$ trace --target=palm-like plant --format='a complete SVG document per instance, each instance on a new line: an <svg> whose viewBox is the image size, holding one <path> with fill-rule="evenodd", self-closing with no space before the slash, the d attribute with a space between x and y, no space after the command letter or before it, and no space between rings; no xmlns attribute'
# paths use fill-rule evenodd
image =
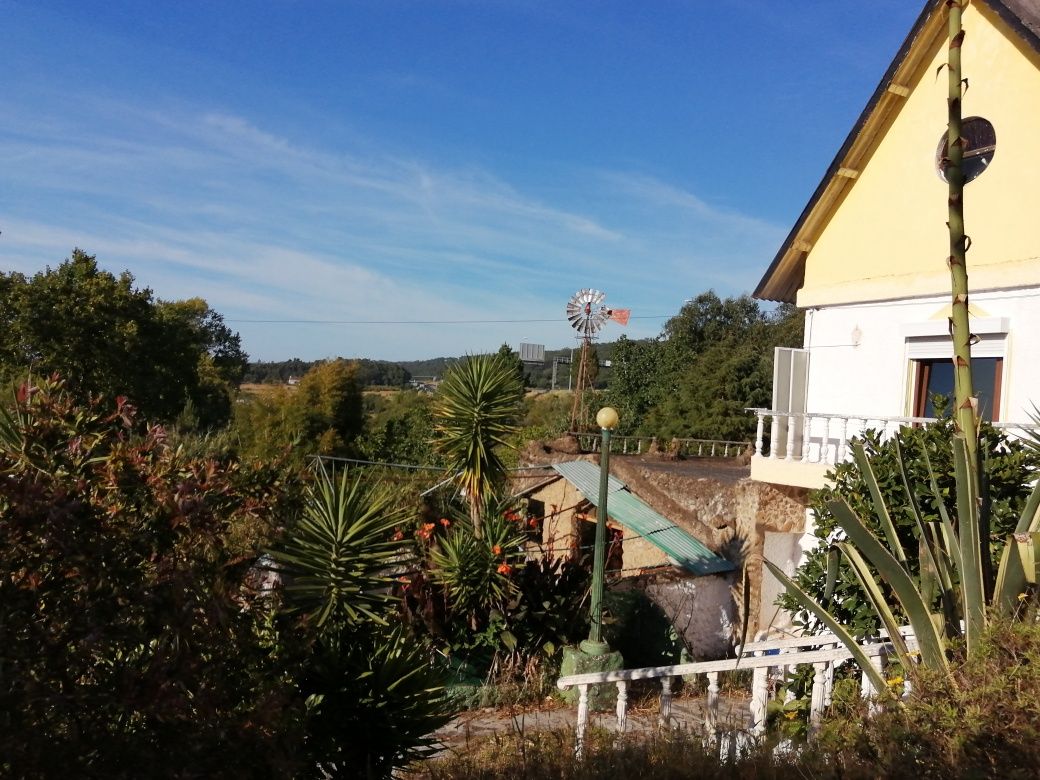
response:
<svg viewBox="0 0 1040 780"><path fill-rule="evenodd" d="M505 479L506 468L497 447L507 444L508 437L515 432L523 395L522 383L516 372L515 365L500 355L478 355L456 363L447 373L440 387L434 404L435 434L434 445L443 457L457 487L466 497L475 536L481 539L483 511Z"/></svg>
<svg viewBox="0 0 1040 780"><path fill-rule="evenodd" d="M409 515L387 490L343 477L335 480L323 469L319 469L315 486L310 489L303 516L271 555L290 580L285 590L290 607L302 613L308 634L308 655L296 681L307 705L306 723L309 756L326 777L390 778L396 770L428 755L434 748L433 731L450 719L453 713L444 696L443 677L427 646L388 623L395 603L390 587L395 572L410 555L410 543L393 532Z"/></svg>
<svg viewBox="0 0 1040 780"><path fill-rule="evenodd" d="M344 625L366 621L385 622L380 614L386 611L393 566L408 554L406 541L393 539L393 530L407 518L407 511L396 503L388 491L370 487L359 480L351 483L345 475L336 481L323 469L319 469L315 486L309 489L303 516L281 545L272 552L272 557L293 581L285 588L291 605L308 616L319 631L333 630Z"/></svg>

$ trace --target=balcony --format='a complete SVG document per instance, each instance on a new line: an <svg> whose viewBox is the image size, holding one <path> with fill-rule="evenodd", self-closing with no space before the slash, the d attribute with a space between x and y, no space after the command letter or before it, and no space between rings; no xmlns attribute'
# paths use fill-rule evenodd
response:
<svg viewBox="0 0 1040 780"><path fill-rule="evenodd" d="M789 413L757 408L748 410L756 415L757 421L754 453L751 460L751 477L756 480L776 484L815 489L827 485L826 473L835 465L851 458L849 441L869 430L880 431L882 440L890 438L903 427L934 422L934 418L914 417L868 417L845 414L812 413ZM1036 431L1040 426L1013 422L998 422L993 426L1004 430L1012 436L1022 436L1026 430Z"/></svg>

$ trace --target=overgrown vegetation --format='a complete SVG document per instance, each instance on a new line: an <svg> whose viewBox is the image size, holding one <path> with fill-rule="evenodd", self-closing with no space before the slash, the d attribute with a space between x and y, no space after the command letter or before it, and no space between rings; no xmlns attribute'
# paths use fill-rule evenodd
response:
<svg viewBox="0 0 1040 780"><path fill-rule="evenodd" d="M612 375L605 401L619 411L621 433L655 435L661 438L684 437L738 440L751 436L755 419L744 411L748 407L767 407L771 401L773 347L780 346L801 346L803 314L787 305L769 313L748 295L723 300L709 290L685 304L679 314L667 322L660 338L644 341L619 340L612 352Z"/></svg>
<svg viewBox="0 0 1040 780"><path fill-rule="evenodd" d="M303 494L304 475L279 463L191 457L167 444L163 427L143 423L127 401L79 403L58 379L21 386L12 411L0 408L0 733L0 774L16 777L185 777L300 776L318 764L335 777L387 777L392 769L424 754L430 731L451 715L441 695L436 657L421 640L389 628L397 603L386 587L388 564L408 556L409 543L392 538L401 513L393 502L359 485L335 484L325 475ZM286 602L270 575L291 577ZM262 553L271 547L280 566L272 573Z"/></svg>
<svg viewBox="0 0 1040 780"><path fill-rule="evenodd" d="M956 493L955 468L949 442L953 434L953 422L943 417L935 425L902 428L895 437L881 441L879 432L871 431L864 436L863 444L884 503L906 558L906 569L911 576L921 576L921 543L914 505L926 527L936 527L941 521L939 498L948 503ZM885 534L870 491L858 464L853 461L836 465L832 471L833 485L813 493L811 503L815 518L814 534L820 542L797 571L795 581L856 637L877 636L882 623L849 563L833 544L841 535L837 519L829 507L836 498L843 497L871 531L881 539ZM980 437L982 450L990 454L983 464L984 499L990 508L989 538L993 555L988 564L993 569L999 561L1007 535L1014 531L1040 467L1037 451L989 426L983 426ZM826 629L795 597L787 593L781 595L779 604L794 613L801 627L816 631ZM933 594L932 608L939 612L938 593ZM913 503L907 498L906 485L913 491ZM937 491L932 491L931 474L935 474Z"/></svg>

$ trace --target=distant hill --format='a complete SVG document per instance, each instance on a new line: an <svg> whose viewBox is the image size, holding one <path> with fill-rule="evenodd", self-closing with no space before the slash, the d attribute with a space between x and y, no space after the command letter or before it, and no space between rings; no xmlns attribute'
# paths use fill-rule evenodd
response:
<svg viewBox="0 0 1040 780"><path fill-rule="evenodd" d="M448 366L465 356L450 357L446 356L414 361L388 361L364 359L355 360L359 365L359 377L365 386L406 386L410 380L443 376ZM557 388L567 388L569 372L577 373L577 364L581 346L576 342L573 350L569 347L545 351L545 362L539 365L529 364L525 366L526 385L532 388L547 389L551 387L554 358L570 358L573 352L574 364L560 363L557 372ZM300 377L320 361L305 361L295 358L286 361L250 362L244 381L248 383L285 383L291 377ZM604 388L610 376L610 369L604 365L610 358L614 342L594 343L600 366L595 382L596 388Z"/></svg>

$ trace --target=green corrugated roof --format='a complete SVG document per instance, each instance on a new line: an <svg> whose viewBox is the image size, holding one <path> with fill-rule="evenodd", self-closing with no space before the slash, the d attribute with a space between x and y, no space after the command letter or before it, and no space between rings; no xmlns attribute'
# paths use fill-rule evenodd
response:
<svg viewBox="0 0 1040 780"><path fill-rule="evenodd" d="M624 483L610 476L608 483L608 516L643 537L663 551L675 564L697 575L716 574L735 570L734 564L709 550L704 544L658 513L626 488ZM588 501L598 506L599 478L599 466L585 461L572 461L552 465L555 470L582 493Z"/></svg>

